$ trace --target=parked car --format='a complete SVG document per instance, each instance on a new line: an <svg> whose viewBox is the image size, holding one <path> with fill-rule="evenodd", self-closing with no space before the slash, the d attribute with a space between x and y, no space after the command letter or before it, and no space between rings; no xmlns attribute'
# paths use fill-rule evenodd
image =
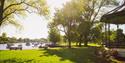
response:
<svg viewBox="0 0 125 63"><path fill-rule="evenodd" d="M18 46L15 45L11 45L13 46L9 46L8 49L11 50L19 50L17 49L22 50L22 45L16 45Z"/></svg>
<svg viewBox="0 0 125 63"><path fill-rule="evenodd" d="M52 42L50 43L48 43L48 47L57 47L58 45L56 43Z"/></svg>
<svg viewBox="0 0 125 63"><path fill-rule="evenodd" d="M41 48L48 47L48 44L47 43L43 43L38 47Z"/></svg>

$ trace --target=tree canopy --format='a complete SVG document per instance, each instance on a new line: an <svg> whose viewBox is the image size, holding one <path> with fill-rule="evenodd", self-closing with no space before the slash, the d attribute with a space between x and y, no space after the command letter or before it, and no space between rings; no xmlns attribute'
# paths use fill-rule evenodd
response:
<svg viewBox="0 0 125 63"><path fill-rule="evenodd" d="M82 40L84 40L84 46L85 45L86 47L89 41L89 39L91 35L90 33L91 33L93 26L95 26L94 23L99 20L102 11L100 10L104 7L107 7L111 5L117 5L117 4L116 0L109 0L111 1L107 0L71 0L71 1L65 4L61 10L57 10L57 13L56 11L53 21L55 22L53 22L55 26L60 27L60 31L63 31L64 32L69 43L69 47L71 47L71 44L72 40L75 40L71 38L73 38L73 37L77 39L78 39L83 42ZM82 38L80 39L78 38ZM76 36L73 36L74 35ZM76 37L77 36L79 37Z"/></svg>
<svg viewBox="0 0 125 63"><path fill-rule="evenodd" d="M19 22L18 24L16 19L15 21L15 15L22 16L26 16L26 12L32 13L33 12L34 12L40 15L45 15L43 16L47 15L49 10L48 11L48 7L45 0L0 0L0 26L5 23L10 23L15 25L19 25Z"/></svg>
<svg viewBox="0 0 125 63"><path fill-rule="evenodd" d="M61 38L59 31L55 28L53 28L51 27L49 31L49 37L48 35L49 40L55 44L58 42L60 42Z"/></svg>

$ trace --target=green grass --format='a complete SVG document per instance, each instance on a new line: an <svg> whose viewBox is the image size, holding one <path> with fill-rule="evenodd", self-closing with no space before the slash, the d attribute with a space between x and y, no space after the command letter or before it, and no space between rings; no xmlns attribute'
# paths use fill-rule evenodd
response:
<svg viewBox="0 0 125 63"><path fill-rule="evenodd" d="M11 50L0 51L0 63L108 63L103 59L97 58L94 54L94 52L93 54L94 48L92 47L84 47L82 48L70 48L72 49L66 48L53 48L46 50L43 49L39 50L24 50L20 51L22 50L17 50L15 51L16 50L12 50L10 51Z"/></svg>
<svg viewBox="0 0 125 63"><path fill-rule="evenodd" d="M88 43L88 46L94 46L97 47L102 45L95 43L94 43ZM68 41L67 43L63 42L58 43L63 46L67 46L68 45ZM71 43L72 47L75 46L76 48L76 43ZM85 43L82 43L82 46L85 46L83 44Z"/></svg>

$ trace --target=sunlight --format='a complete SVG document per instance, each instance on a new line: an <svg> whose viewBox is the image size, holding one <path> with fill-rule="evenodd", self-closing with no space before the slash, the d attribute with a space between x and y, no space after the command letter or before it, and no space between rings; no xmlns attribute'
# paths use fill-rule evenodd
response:
<svg viewBox="0 0 125 63"><path fill-rule="evenodd" d="M33 38L31 39L36 38L47 38L48 36L48 30L47 25L49 21L38 15L34 13L29 14L28 12L28 16L25 17L27 18L23 18L16 16L16 19L20 20L18 21L22 23L23 27L23 29L21 30L17 29L11 25L4 26L1 30L0 36L3 32L6 32L9 37L14 37L12 36L19 38L19 37L26 38ZM55 12L55 9L58 8L59 8L59 9L63 7L63 5L67 2L71 0L47 0L47 3L50 9L50 17L53 17ZM125 25L121 25L120 28L125 29L125 27ZM112 29L117 28L115 27L117 26L113 26L113 27L110 28ZM125 31L124 29L124 34L125 32ZM49 20L51 20L50 18Z"/></svg>
<svg viewBox="0 0 125 63"><path fill-rule="evenodd" d="M11 25L8 25L4 27L1 29L1 33L0 33L1 34L4 32L6 32L9 37L13 37L13 36L18 38L22 37L23 38L32 38L30 39L38 38L47 38L48 36L48 30L47 25L49 21L48 21L44 18L34 13L29 14L28 12L28 16L25 17L27 18L23 18L16 16L16 20L17 18L22 24L20 25L23 25L23 29L21 30L19 30L15 28ZM55 10L55 8L62 8L63 4L67 2L68 1L70 0L47 0L47 2L50 8L51 18L54 14Z"/></svg>
<svg viewBox="0 0 125 63"><path fill-rule="evenodd" d="M0 63L125 63L125 10L125 0L0 0Z"/></svg>

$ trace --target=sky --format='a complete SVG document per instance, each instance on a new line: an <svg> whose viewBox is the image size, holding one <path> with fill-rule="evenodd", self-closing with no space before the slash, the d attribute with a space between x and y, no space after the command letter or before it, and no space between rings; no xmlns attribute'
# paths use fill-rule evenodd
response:
<svg viewBox="0 0 125 63"><path fill-rule="evenodd" d="M7 36L11 37L15 37L20 38L20 37L25 38L29 38L33 39L38 38L47 38L48 36L48 30L47 25L49 22L50 21L45 19L45 18L34 13L29 13L31 14L28 13L26 18L22 18L17 16L15 18L20 22L23 27L22 29L18 29L11 25L7 25L2 27L0 31L1 31L0 35L1 34L4 32L8 33L7 34ZM51 16L51 18L54 14L55 10L55 8L62 8L63 4L64 4L68 1L70 0L47 0L47 2L50 8ZM120 28L124 29L125 32L125 25L121 25L123 26L120 26ZM116 26L112 25L111 27L112 29L116 29Z"/></svg>

